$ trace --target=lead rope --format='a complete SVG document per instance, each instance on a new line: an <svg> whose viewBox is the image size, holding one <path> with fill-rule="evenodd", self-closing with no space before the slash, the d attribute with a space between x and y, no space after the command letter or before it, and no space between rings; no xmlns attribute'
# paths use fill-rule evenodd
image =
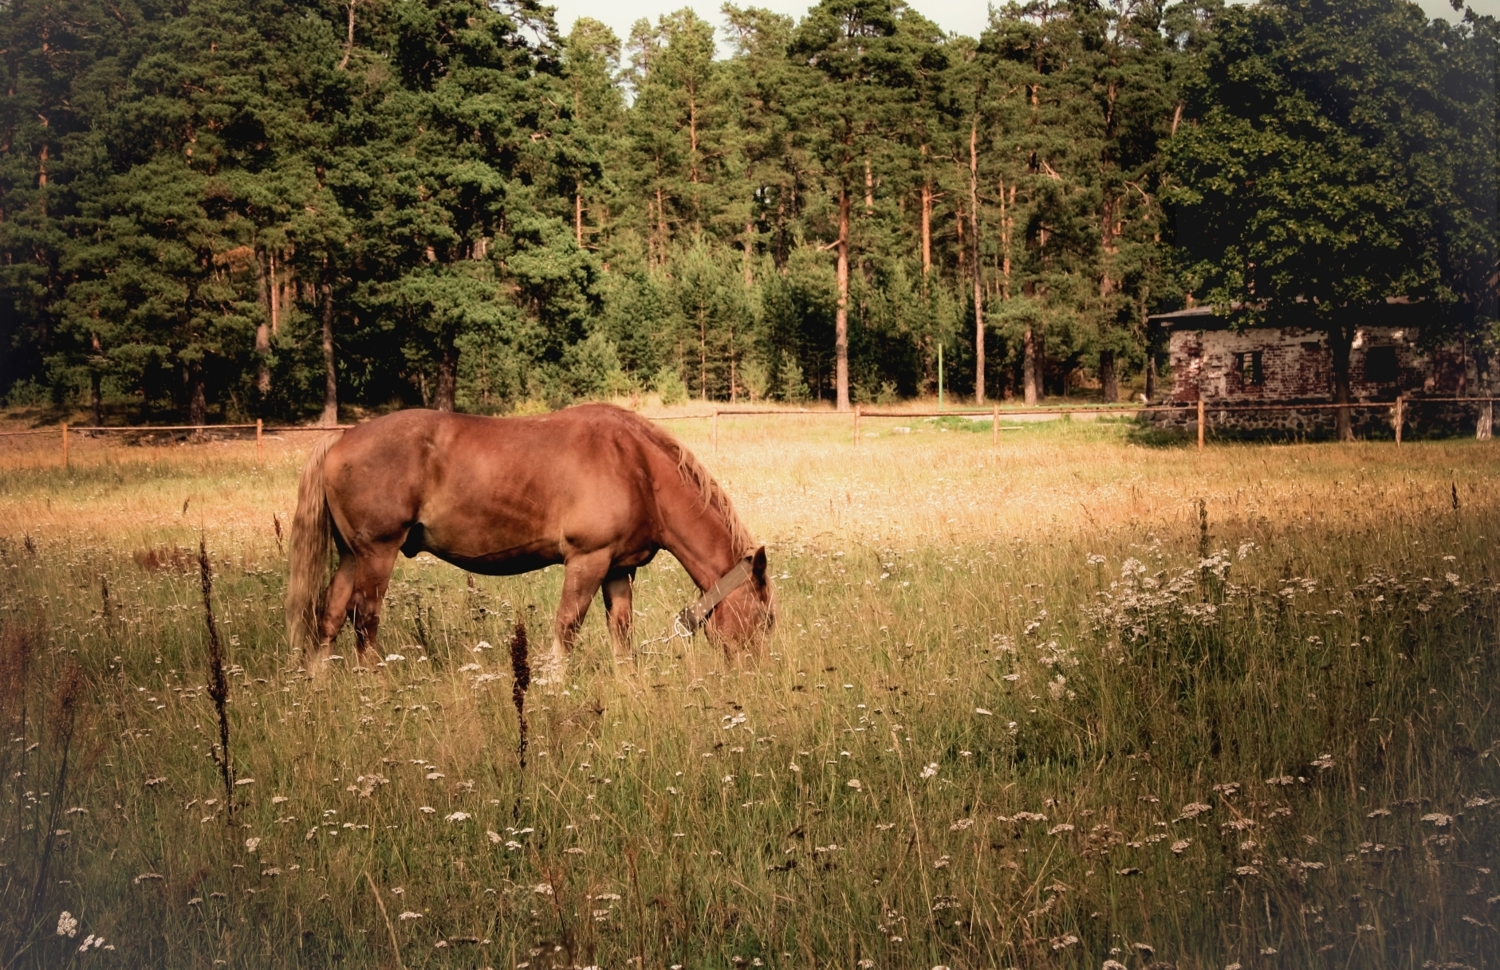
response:
<svg viewBox="0 0 1500 970"><path fill-rule="evenodd" d="M665 645L676 639L692 639L693 631L687 628L680 614L673 619L672 629L661 637L647 640L641 643L637 652L643 655L659 655L665 652L660 650L646 650L648 646L655 644Z"/></svg>
<svg viewBox="0 0 1500 970"><path fill-rule="evenodd" d="M646 649L649 645L657 644L664 645L678 639L691 639L697 627L705 622L719 603L747 580L751 573L748 556L722 576L694 602L675 616L669 631L661 637L644 641L640 645L637 652L644 655L660 655L663 651ZM697 613L705 601L710 601L695 623L689 623L685 618ZM720 588L723 581L732 575L736 577L727 588Z"/></svg>

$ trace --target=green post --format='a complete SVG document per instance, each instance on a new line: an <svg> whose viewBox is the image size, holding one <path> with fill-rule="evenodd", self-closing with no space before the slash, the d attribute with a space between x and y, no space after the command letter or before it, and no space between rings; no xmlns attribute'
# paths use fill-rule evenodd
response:
<svg viewBox="0 0 1500 970"><path fill-rule="evenodd" d="M943 346L940 342L938 349L938 411L942 410L944 399L944 378L943 355Z"/></svg>

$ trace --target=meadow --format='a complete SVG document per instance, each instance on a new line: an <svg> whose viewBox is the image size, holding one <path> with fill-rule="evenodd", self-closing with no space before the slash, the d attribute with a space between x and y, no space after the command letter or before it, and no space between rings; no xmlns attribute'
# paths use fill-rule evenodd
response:
<svg viewBox="0 0 1500 970"><path fill-rule="evenodd" d="M80 440L65 471L48 449L0 450L0 966L573 968L1022 968L1494 967L1500 964L1500 650L1500 450L1474 441L1189 447L1143 440L1130 423L1057 421L1008 431L993 446L987 423L869 419L856 449L842 420L724 419L715 452L706 421L667 421L716 474L771 555L778 625L758 652L730 659L701 638L644 644L633 667L614 667L597 602L563 683L529 690L526 765L519 761L510 647L520 624L537 646L548 643L560 569L508 579L474 578L425 556L398 563L382 628L384 667L308 677L283 634L284 543L307 434L270 440L261 461L247 441L132 446ZM219 770L198 543L212 563L212 615L227 660L232 808ZM665 554L638 576L636 640L658 638L693 590Z"/></svg>

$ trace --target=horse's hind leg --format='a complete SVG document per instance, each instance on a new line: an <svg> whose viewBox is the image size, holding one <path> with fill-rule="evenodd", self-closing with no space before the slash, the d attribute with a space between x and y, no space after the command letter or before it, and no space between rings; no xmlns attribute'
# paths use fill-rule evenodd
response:
<svg viewBox="0 0 1500 970"><path fill-rule="evenodd" d="M310 652L308 659L308 669L315 674L322 669L346 620L355 588L356 558L351 552L343 552L338 567L325 593L323 609L318 622L318 643Z"/></svg>
<svg viewBox="0 0 1500 970"><path fill-rule="evenodd" d="M633 650L631 640L633 581L635 569L609 573L603 585L603 596L614 652L614 660L617 665L628 664L633 661Z"/></svg>
<svg viewBox="0 0 1500 970"><path fill-rule="evenodd" d="M566 675L566 661L579 628L585 617L591 602L608 573L611 562L611 553L607 549L570 558L566 561L563 589L556 617L552 654L539 681L561 681Z"/></svg>
<svg viewBox="0 0 1500 970"><path fill-rule="evenodd" d="M368 550L359 557L354 578L354 591L351 605L353 614L359 663L372 668L381 659L377 641L380 616L394 565L397 548Z"/></svg>

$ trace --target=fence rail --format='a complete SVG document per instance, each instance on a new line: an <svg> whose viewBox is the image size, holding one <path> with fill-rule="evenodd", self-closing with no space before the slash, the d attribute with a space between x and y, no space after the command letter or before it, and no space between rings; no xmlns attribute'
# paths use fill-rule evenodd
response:
<svg viewBox="0 0 1500 970"><path fill-rule="evenodd" d="M742 408L717 408L710 412L663 417L655 420L711 420L712 448L717 453L720 417L830 417L853 420L853 446L859 448L862 419L902 419L948 417L991 418L992 443L997 444L1001 430L1020 430L1016 425L1001 426L1003 417L1085 414L1089 415L1166 413L1179 414L1190 413L1194 405L1120 404L1080 406L1005 408L995 405L987 410L974 408L914 411L866 410L860 405L848 412L829 410L769 410ZM1273 404L1212 403L1197 399L1195 419L1198 449L1204 449L1210 413L1389 409L1392 413L1395 443L1401 445L1407 408L1427 404L1483 404L1475 436L1486 440L1491 437L1496 396L1450 397L1398 397L1392 402L1303 403ZM263 457L263 436L268 433L326 432L353 428L351 424L265 426L262 420L251 423L207 425L73 426L65 422L56 427L0 432L0 438L60 435L63 466L69 467L71 434L185 432L201 433L254 429L257 461Z"/></svg>

